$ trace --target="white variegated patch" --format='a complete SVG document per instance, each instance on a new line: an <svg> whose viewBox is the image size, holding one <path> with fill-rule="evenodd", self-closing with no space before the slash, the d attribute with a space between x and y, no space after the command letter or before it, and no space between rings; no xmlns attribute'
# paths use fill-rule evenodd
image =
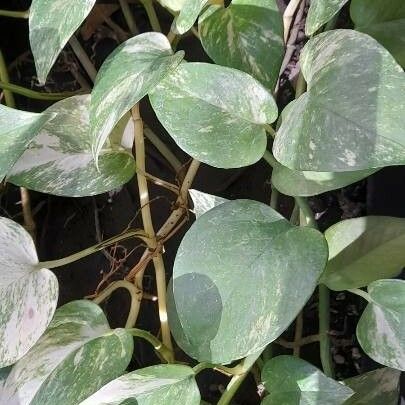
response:
<svg viewBox="0 0 405 405"><path fill-rule="evenodd" d="M199 19L199 31L202 44L209 56L218 64L235 68L249 73L269 89L273 91L278 78L285 51L284 47L282 18L276 0L233 0L231 4L226 8L216 5L211 6Z"/></svg>
<svg viewBox="0 0 405 405"><path fill-rule="evenodd" d="M307 37L312 35L338 13L343 6L349 1L347 0L311 0L310 6L307 17L306 22L305 30Z"/></svg>
<svg viewBox="0 0 405 405"><path fill-rule="evenodd" d="M149 92L168 74L177 67L183 58L184 52L173 53L170 43L162 33L149 32L133 37L122 44L109 56L99 70L91 98L90 117L90 127L93 153L96 160L109 134L121 117L126 113Z"/></svg>
<svg viewBox="0 0 405 405"><path fill-rule="evenodd" d="M405 74L390 53L369 36L352 30L334 30L317 35L307 43L301 55L302 70L308 85L308 91L287 106L283 113L282 125L278 131L273 146L273 152L276 159L285 166L294 170L324 172L349 172L405 164Z"/></svg>
<svg viewBox="0 0 405 405"><path fill-rule="evenodd" d="M206 212L223 203L227 202L228 200L224 198L202 192L194 189L190 189L189 192L193 202L193 212L197 218L204 214Z"/></svg>
<svg viewBox="0 0 405 405"><path fill-rule="evenodd" d="M368 292L371 298L371 302L367 306L361 317L357 326L357 337L361 346L368 356L380 363L389 367L400 370L405 371L405 280L391 280L387 279L373 282L368 287Z"/></svg>
<svg viewBox="0 0 405 405"><path fill-rule="evenodd" d="M8 181L14 184L38 191L51 194L75 197L93 195L113 190L127 182L135 174L135 163L131 152L122 147L120 143L125 138L124 142L128 147L132 139L129 132L133 131L132 119L127 116L116 127L110 137L110 142L106 143L100 153L98 171L94 163L91 148L91 137L89 127L89 117L90 95L70 97L57 103L48 109L47 113L55 114L54 118L47 122L8 174Z"/></svg>
<svg viewBox="0 0 405 405"><path fill-rule="evenodd" d="M95 304L89 301L82 300L69 303L58 309L48 329L35 346L21 359L13 367L5 382L1 399L4 403L24 405L59 404L72 404L86 398L106 383L122 374L129 362L132 354L133 344L133 339L124 329L111 330L105 316L100 308Z"/></svg>
<svg viewBox="0 0 405 405"><path fill-rule="evenodd" d="M55 311L58 297L58 283L56 277L50 270L37 268L38 260L34 244L30 236L23 227L9 219L0 217L0 339L0 368L14 363L26 353L38 340L49 324Z"/></svg>
<svg viewBox="0 0 405 405"><path fill-rule="evenodd" d="M194 378L195 374L190 367L179 365L172 365L168 364L149 367L129 373L112 381L79 405L93 405L97 404L112 405L117 405L129 400L135 400L135 402L144 405L157 405L155 404L174 405L180 404L189 405L200 405L200 394Z"/></svg>
<svg viewBox="0 0 405 405"><path fill-rule="evenodd" d="M188 0L158 0L159 3L164 7L174 12L179 12L182 8L186 2Z"/></svg>
<svg viewBox="0 0 405 405"><path fill-rule="evenodd" d="M214 167L227 168L242 167L255 163L262 157L266 147L267 141L263 124L273 122L277 117L277 106L271 94L256 80L248 74L231 68L205 63L184 63L158 85L150 95L151 104L159 120L180 147L193 157Z"/></svg>
<svg viewBox="0 0 405 405"><path fill-rule="evenodd" d="M33 52L39 82L44 85L47 76L57 57L70 38L88 15L97 0L33 0L30 8L29 19L29 35L32 53Z"/></svg>
<svg viewBox="0 0 405 405"><path fill-rule="evenodd" d="M53 115L31 113L10 108L0 104L0 182L4 178L7 173L28 146L31 141L36 135L42 127Z"/></svg>
<svg viewBox="0 0 405 405"><path fill-rule="evenodd" d="M205 5L207 4L208 0L186 0L183 6L180 11L180 13L175 19L173 26L173 31L179 34L183 34L191 29Z"/></svg>

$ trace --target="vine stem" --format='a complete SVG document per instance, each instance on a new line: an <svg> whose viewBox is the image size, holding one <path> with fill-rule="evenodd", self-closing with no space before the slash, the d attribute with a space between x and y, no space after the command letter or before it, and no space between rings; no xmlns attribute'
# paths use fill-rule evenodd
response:
<svg viewBox="0 0 405 405"><path fill-rule="evenodd" d="M217 405L228 405L237 391L240 386L247 376L251 368L259 357L262 351L261 351L248 356L240 363L241 373L232 377L231 381L228 384Z"/></svg>
<svg viewBox="0 0 405 405"><path fill-rule="evenodd" d="M360 289L350 289L346 291L348 291L359 296L363 298L369 302L372 302L372 298L370 296L367 292Z"/></svg>
<svg viewBox="0 0 405 405"><path fill-rule="evenodd" d="M240 364L232 368L208 362L204 362L197 364L193 369L194 373L197 374L206 369L213 369L227 375L235 376L243 374L245 372L243 368Z"/></svg>
<svg viewBox="0 0 405 405"><path fill-rule="evenodd" d="M129 239L134 238L138 238L148 244L148 238L143 230L131 230L121 234L108 239L102 242L85 249L81 251L60 259L53 260L49 261L39 262L36 267L39 268L54 268L63 266L74 262L92 254L102 250L118 242Z"/></svg>
<svg viewBox="0 0 405 405"><path fill-rule="evenodd" d="M50 93L40 92L25 88L11 83L7 83L3 81L0 81L0 88L4 90L8 90L16 94L19 94L28 98L41 100L58 101L75 95L84 94L83 92L72 92L54 93Z"/></svg>
<svg viewBox="0 0 405 405"><path fill-rule="evenodd" d="M0 17L20 18L24 19L28 19L29 17L29 8L28 10L22 11L1 10L0 11Z"/></svg>
<svg viewBox="0 0 405 405"><path fill-rule="evenodd" d="M153 2L152 0L141 0L141 2L146 12L151 25L152 29L157 32L162 32L161 26L154 7Z"/></svg>
<svg viewBox="0 0 405 405"><path fill-rule="evenodd" d="M137 314L138 313L141 300L138 296L142 296L142 292L133 284L125 280L119 280L112 283L106 288L96 297L93 300L94 303L99 304L109 297L114 291L120 288L125 288L129 293L131 297L131 304L125 327L126 328L131 328L135 325Z"/></svg>
<svg viewBox="0 0 405 405"><path fill-rule="evenodd" d="M124 18L132 35L136 35L139 31L127 0L119 0L119 3L121 7Z"/></svg>
<svg viewBox="0 0 405 405"><path fill-rule="evenodd" d="M145 232L148 236L148 246L150 250L155 251L158 246L152 220L148 187L147 180L144 174L146 170L145 163L145 149L143 127L143 123L140 114L138 102L131 110L132 116L134 123L134 130L135 134L134 139L136 165L139 170L137 173L137 180L138 184L141 209L141 214ZM159 313L162 335L162 339L165 346L172 350L172 345L166 305L166 279L165 268L162 256L160 252L156 252L152 260L155 268L158 302Z"/></svg>
<svg viewBox="0 0 405 405"><path fill-rule="evenodd" d="M7 68L3 54L1 50L0 51L0 78L1 82L8 83L9 83L9 77ZM15 100L13 94L10 90L6 89L4 89L3 94L4 92L5 102L8 107L15 108Z"/></svg>
<svg viewBox="0 0 405 405"><path fill-rule="evenodd" d="M82 65L87 74L93 83L94 83L97 75L97 71L94 66L87 54L78 40L75 35L71 35L73 36L69 39L69 44L71 47L74 53Z"/></svg>

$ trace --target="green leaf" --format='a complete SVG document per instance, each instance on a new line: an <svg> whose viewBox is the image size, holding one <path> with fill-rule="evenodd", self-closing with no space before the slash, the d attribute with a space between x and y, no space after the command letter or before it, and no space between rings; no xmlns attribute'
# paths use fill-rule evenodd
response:
<svg viewBox="0 0 405 405"><path fill-rule="evenodd" d="M336 15L341 9L349 0L311 0L310 6L307 17L306 21L305 32L307 36L311 36Z"/></svg>
<svg viewBox="0 0 405 405"><path fill-rule="evenodd" d="M405 74L389 53L370 36L351 30L335 30L318 35L307 43L301 56L302 71L308 83L308 91L297 100L289 104L283 115L284 119L275 139L273 150L274 155L279 162L291 169L303 171L335 172L364 170L405 163Z"/></svg>
<svg viewBox="0 0 405 405"><path fill-rule="evenodd" d="M102 147L111 131L122 116L127 112L149 92L169 73L176 68L183 58L184 52L180 51L174 55L169 41L162 33L148 32L129 39L112 52L99 70L91 97L90 118L91 131L93 142L93 153L96 158L100 152Z"/></svg>
<svg viewBox="0 0 405 405"><path fill-rule="evenodd" d="M366 216L342 221L330 227L325 233L329 248L329 260L326 268L321 278L321 282L325 284L331 289L336 291L363 287L378 279L395 277L400 273L405 264L405 253L404 249L405 239L405 219L399 218L379 216Z"/></svg>
<svg viewBox="0 0 405 405"><path fill-rule="evenodd" d="M53 117L51 115L43 114L31 113L10 108L0 104L0 180L1 182L10 169L23 153L31 141L41 129L46 121Z"/></svg>
<svg viewBox="0 0 405 405"><path fill-rule="evenodd" d="M49 324L56 308L58 296L58 284L56 276L49 270L37 268L38 260L34 244L30 236L23 227L9 219L0 216L0 300L1 304L0 319L0 368L13 364L30 350L38 340Z"/></svg>
<svg viewBox="0 0 405 405"><path fill-rule="evenodd" d="M349 386L355 393L352 397L345 402L344 405L397 405L398 403L400 387L399 382L401 373L397 370L386 368L381 368L346 380L344 381L345 385Z"/></svg>
<svg viewBox="0 0 405 405"><path fill-rule="evenodd" d="M200 394L194 378L194 371L189 367L181 365L168 365L162 365L152 366L129 373L112 381L79 405L92 405L96 404L111 405L127 404L152 405L160 404L169 405L176 405L180 404L189 405L200 405Z"/></svg>
<svg viewBox="0 0 405 405"><path fill-rule="evenodd" d="M269 89L273 90L277 82L285 51L284 46L282 17L275 0L233 0L230 6L226 8L214 5L209 8L199 19L199 31L202 44L208 55L218 64L235 68L249 73Z"/></svg>
<svg viewBox="0 0 405 405"><path fill-rule="evenodd" d="M29 19L29 36L31 48L34 58L39 82L44 85L48 74L62 49L90 12L97 0L70 0L67 2L64 0L33 0L30 8Z"/></svg>
<svg viewBox="0 0 405 405"><path fill-rule="evenodd" d="M55 113L55 117L47 122L12 169L8 176L8 181L14 184L38 191L50 194L75 197L87 196L103 193L118 187L130 180L135 172L135 163L131 151L127 151L121 145L110 142L104 146L100 153L99 158L98 171L94 163L91 148L91 137L89 129L89 117L90 95L85 95L68 98L55 104L46 111L50 113ZM120 140L125 130L125 125L120 125L112 136ZM129 131L133 131L133 122L126 117Z"/></svg>
<svg viewBox="0 0 405 405"><path fill-rule="evenodd" d="M405 280L378 280L368 286L368 291L371 301L367 306L358 323L356 332L360 345L369 357L378 362L389 367L405 371Z"/></svg>
<svg viewBox="0 0 405 405"><path fill-rule="evenodd" d="M265 204L248 200L236 200L221 204L198 218L187 233L178 250L174 266L172 284L169 288L169 319L173 334L179 346L189 355L198 360L224 364L257 352L276 339L291 323L313 292L327 259L327 245L322 234L313 229L294 227L283 217Z"/></svg>
<svg viewBox="0 0 405 405"><path fill-rule="evenodd" d="M405 68L405 3L401 0L353 0L351 4L350 13L355 26L356 30L363 32L371 36L391 52L398 62Z"/></svg>
<svg viewBox="0 0 405 405"><path fill-rule="evenodd" d="M111 330L105 316L100 308L90 301L81 300L71 302L63 306L56 311L55 316L46 332L32 349L20 360L13 367L5 384L2 400L6 403L12 403L36 405L54 404L67 405L77 404L113 379L121 375L129 364L133 349L133 337L123 329Z"/></svg>
<svg viewBox="0 0 405 405"><path fill-rule="evenodd" d="M361 180L374 173L377 170L369 170L350 172L340 172L336 173L330 172L322 172L300 171L292 170L284 166L277 162L272 162L273 168L271 181L275 188L283 194L291 196L301 196L305 197L312 196L324 193L328 191L335 190L346 186Z"/></svg>
<svg viewBox="0 0 405 405"><path fill-rule="evenodd" d="M277 107L271 94L258 82L246 73L230 68L204 63L184 63L174 72L163 80L150 95L151 104L159 120L180 147L194 158L215 167L225 168L242 167L255 163L262 157L266 147L267 140L263 124L273 122L277 117Z"/></svg>
<svg viewBox="0 0 405 405"><path fill-rule="evenodd" d="M340 405L346 400L352 396L354 392L348 387L328 377L317 368L309 363L297 357L282 355L271 359L265 363L262 372L262 378L265 388L269 393L265 398L264 405L299 405L303 404L318 405Z"/></svg>
<svg viewBox="0 0 405 405"><path fill-rule="evenodd" d="M196 21L200 13L208 2L208 0L186 0L183 7L181 8L180 13L176 18L173 25L173 31L181 35L190 30Z"/></svg>
<svg viewBox="0 0 405 405"><path fill-rule="evenodd" d="M224 198L213 195L208 194L194 189L190 189L189 191L191 198L193 202L193 212L197 218L204 214L206 212L223 203L227 202L228 200Z"/></svg>

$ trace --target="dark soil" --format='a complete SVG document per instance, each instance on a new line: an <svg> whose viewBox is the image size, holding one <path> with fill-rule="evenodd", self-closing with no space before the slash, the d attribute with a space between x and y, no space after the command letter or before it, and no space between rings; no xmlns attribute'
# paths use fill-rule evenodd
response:
<svg viewBox="0 0 405 405"><path fill-rule="evenodd" d="M32 192L31 196L37 229L37 246L41 260L49 260L65 256L96 243L99 237L105 238L119 233L131 223L135 226L140 226L137 182L133 180L119 190L95 197L81 198L62 198ZM367 180L311 199L311 205L323 230L342 219L369 214L405 217L404 190L405 168L397 167L382 170ZM337 378L344 379L372 369L378 366L363 353L355 338L355 327L365 305L358 297L348 293L333 293L331 299L331 329L333 352ZM221 170L202 165L193 187L197 189L231 199L248 198L268 203L271 195L270 179L271 171L265 163L260 162L255 165L237 170ZM29 50L27 22L22 20L0 19L0 46L9 64L12 82L26 87L37 89L33 61ZM103 275L111 270L112 264L109 258L101 253L56 270L60 285L60 305L93 294ZM79 72L86 77L68 46L52 71L47 87L49 91L69 91L80 88L72 72ZM96 30L83 44L98 67L118 43L105 26ZM175 197L162 188L151 185L152 211L156 229L165 221L171 210ZM204 371L197 377L203 398L212 403L216 402L227 383L227 378L218 373ZM143 249L132 250L136 247L131 241L107 252L118 260L126 257L112 279L123 277L138 260ZM118 291L104 304L112 326L121 326L125 323L129 302L127 295ZM0 196L1 214L21 222L19 189L8 184ZM151 144L147 144L147 172L174 183L175 175ZM145 123L167 142L182 162L186 163L189 159L174 143L158 122L146 100L140 110ZM157 334L159 327L155 302L144 300L137 326ZM298 56L297 52L284 75L278 99L281 106L287 104L293 96L294 69ZM256 392L256 384L251 374L235 397L235 404L258 404L260 399ZM149 345L139 341L136 346L132 367L144 367L156 363L157 359ZM193 36L187 36L179 42L179 48L186 50L188 60L209 61L198 41ZM306 306L304 313L304 335L317 333L317 299L316 294ZM179 242L192 221L191 217L189 223L166 244L164 259L169 278ZM17 97L18 108L31 111L42 111L49 104ZM302 347L302 356L320 367L318 346L314 344ZM135 4L133 8L141 32L150 30L143 8ZM156 294L153 272L150 268L144 279L145 293ZM0 5L5 8L26 10L29 5L29 0L13 0ZM283 215L289 215L292 207L291 198L281 198L280 207ZM170 30L171 18L164 10L158 8L164 30ZM125 28L122 16L118 10L111 16L116 23ZM289 340L292 336L293 330L287 330L284 337ZM298 41L297 50L303 45Z"/></svg>

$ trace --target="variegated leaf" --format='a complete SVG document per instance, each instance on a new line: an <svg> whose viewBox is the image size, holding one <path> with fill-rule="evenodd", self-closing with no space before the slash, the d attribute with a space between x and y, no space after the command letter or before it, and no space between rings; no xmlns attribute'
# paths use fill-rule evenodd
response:
<svg viewBox="0 0 405 405"><path fill-rule="evenodd" d="M166 405L200 405L200 395L198 387L195 381L195 374L191 368L183 365L168 365L162 365L152 366L129 373L112 381L79 405L93 405L97 404L110 405L128 404L151 405L163 404Z"/></svg>
<svg viewBox="0 0 405 405"><path fill-rule="evenodd" d="M180 147L193 157L214 167L227 168L247 166L256 162L262 157L266 148L267 140L263 124L273 122L277 117L277 106L272 96L261 84L248 74L231 68L204 63L182 63L175 72L163 79L150 95L151 104L159 120Z"/></svg>
<svg viewBox="0 0 405 405"><path fill-rule="evenodd" d="M43 114L31 113L10 108L0 104L0 180L1 182L10 169L23 153L31 141L37 134L43 126L53 115L48 114Z"/></svg>
<svg viewBox="0 0 405 405"><path fill-rule="evenodd" d="M105 316L100 308L90 301L82 300L68 303L57 310L54 318L45 333L34 347L21 359L14 365L6 381L3 392L2 401L9 404L30 405L69 405L76 404L85 399L107 383L122 374L128 365L132 355L133 347L133 337L123 329L111 330Z"/></svg>
<svg viewBox="0 0 405 405"><path fill-rule="evenodd" d="M297 357L285 355L281 355L273 358L266 362L262 371L262 378L265 388L269 393L261 404L266 405L302 405L306 404L311 405L341 405L354 394L352 389L328 377L313 365Z"/></svg>
<svg viewBox="0 0 405 405"><path fill-rule="evenodd" d="M29 19L29 35L32 53L33 52L39 83L44 84L48 74L59 54L68 41L90 12L96 1L96 0L64 0L33 0L30 8Z"/></svg>
<svg viewBox="0 0 405 405"><path fill-rule="evenodd" d="M187 0L158 0L159 3L164 7L174 12L179 12L182 8Z"/></svg>
<svg viewBox="0 0 405 405"><path fill-rule="evenodd" d="M327 246L323 235L314 229L303 227L294 227L278 213L264 204L249 200L234 200L222 204L212 209L197 219L185 236L178 249L173 271L173 279L168 289L168 311L171 330L178 345L189 355L197 360L225 364L259 351L280 336L292 321L313 292L327 260Z"/></svg>
<svg viewBox="0 0 405 405"><path fill-rule="evenodd" d="M249 73L269 89L273 90L276 84L284 55L284 47L282 18L276 0L233 0L230 6L225 8L220 6L213 5L199 18L199 31L202 44L209 56L218 64L235 68Z"/></svg>
<svg viewBox="0 0 405 405"><path fill-rule="evenodd" d="M176 18L173 25L173 31L179 34L183 34L192 28L204 6L207 4L208 0L186 0L183 6L180 11L179 15Z"/></svg>
<svg viewBox="0 0 405 405"><path fill-rule="evenodd" d="M100 152L98 170L94 164L91 147L91 135L89 129L89 117L90 95L70 97L55 104L46 111L50 113L55 113L55 117L47 122L9 173L8 181L14 184L38 191L51 194L75 197L94 195L109 191L120 186L128 181L135 174L135 163L131 151L127 151L118 143L108 142ZM127 131L133 133L133 121L126 116L126 121L115 129L110 139L115 141L121 139L125 130L125 124L128 123Z"/></svg>
<svg viewBox="0 0 405 405"><path fill-rule="evenodd" d="M400 370L405 371L405 280L391 280L387 279L373 282L368 287L368 293L371 299L360 319L358 323L356 333L360 344L366 354L376 361L389 367Z"/></svg>
<svg viewBox="0 0 405 405"><path fill-rule="evenodd" d="M405 68L405 2L402 0L353 0L351 3L350 13L356 29L373 37L387 49L388 49L400 64Z"/></svg>
<svg viewBox="0 0 405 405"><path fill-rule="evenodd" d="M389 368L381 368L355 377L344 380L345 385L351 388L356 393L350 398L343 405L397 405L398 403L400 392L400 371Z"/></svg>
<svg viewBox="0 0 405 405"><path fill-rule="evenodd" d="M405 164L405 75L402 69L385 49L369 36L352 30L335 30L318 35L308 42L301 56L302 71L308 84L308 91L288 106L283 115L284 119L275 139L273 150L275 158L281 163L291 169L303 171L332 172L367 170L392 165Z"/></svg>
<svg viewBox="0 0 405 405"><path fill-rule="evenodd" d="M307 17L306 22L305 31L307 36L311 36L336 15L341 9L349 0L311 0L310 6Z"/></svg>
<svg viewBox="0 0 405 405"><path fill-rule="evenodd" d="M190 189L189 191L191 198L193 202L193 212L197 218L204 214L206 212L223 203L227 202L228 200L224 198L213 195L208 194L194 189Z"/></svg>
<svg viewBox="0 0 405 405"><path fill-rule="evenodd" d="M9 219L0 216L0 301L1 305L0 316L0 368L14 363L25 354L38 340L49 324L56 308L58 296L58 283L56 277L50 270L37 268L38 260L34 244L30 236L23 227Z"/></svg>
<svg viewBox="0 0 405 405"><path fill-rule="evenodd" d="M93 153L96 160L109 134L121 117L127 112L150 91L169 73L176 68L183 58L185 52L181 51L174 54L167 38L162 33L148 32L129 39L115 50L106 60L99 70L91 97L90 120Z"/></svg>

